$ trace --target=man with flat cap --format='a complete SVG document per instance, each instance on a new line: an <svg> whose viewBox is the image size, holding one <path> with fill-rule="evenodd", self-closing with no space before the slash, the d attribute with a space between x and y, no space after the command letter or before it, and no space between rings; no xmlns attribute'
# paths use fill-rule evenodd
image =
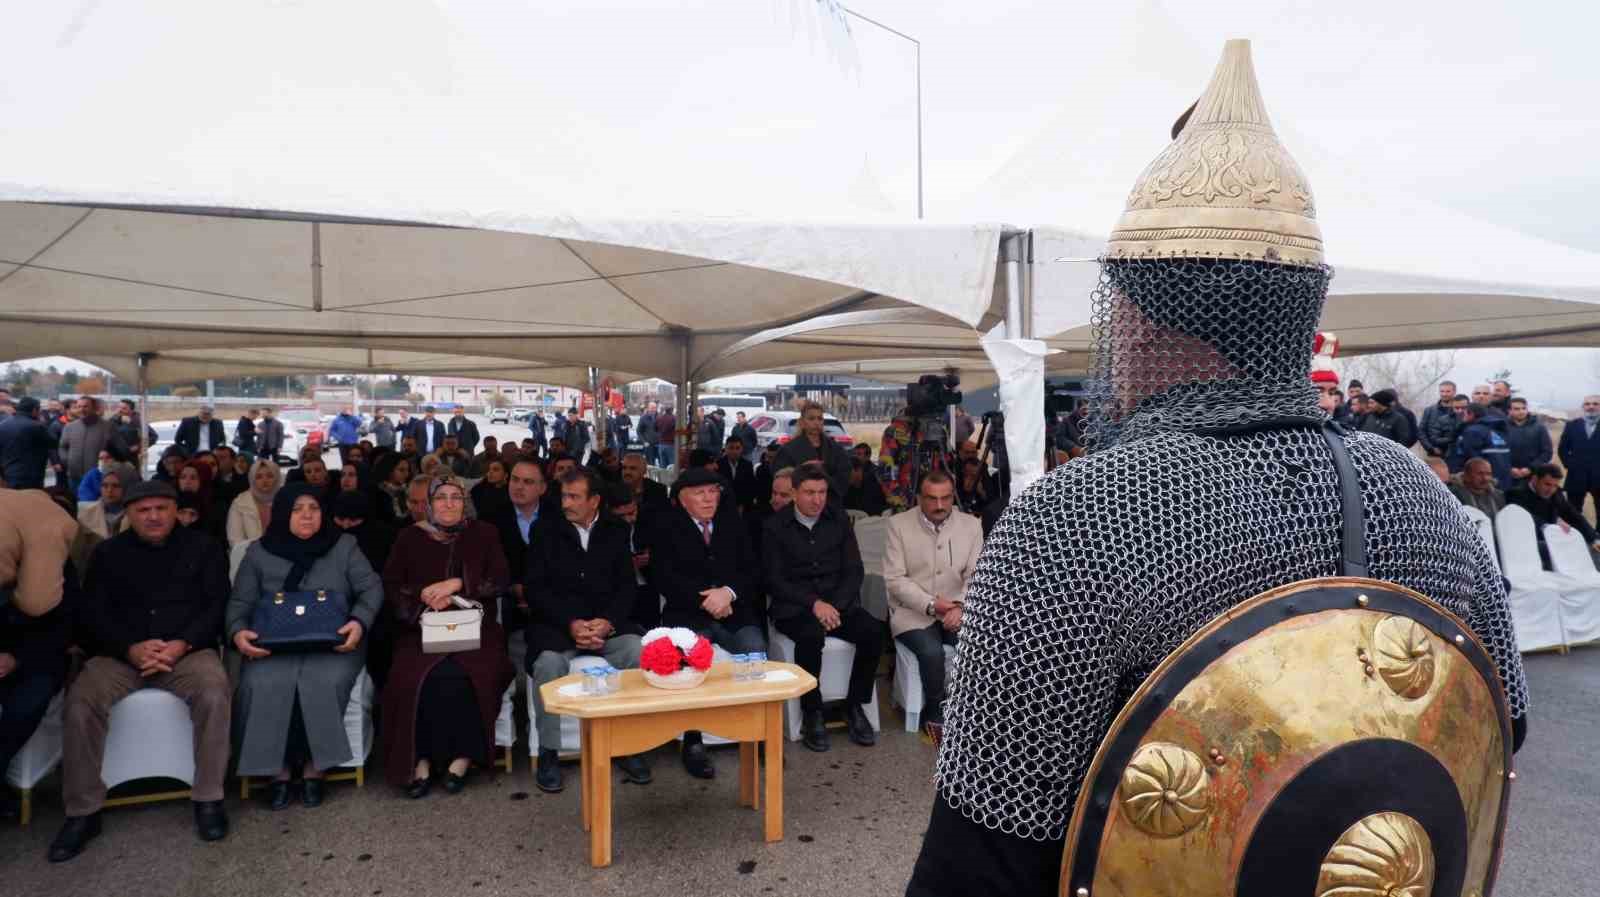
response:
<svg viewBox="0 0 1600 897"><path fill-rule="evenodd" d="M223 807L223 787L229 759L231 688L217 649L229 587L227 558L220 542L201 531L177 526L177 494L169 483L148 480L126 487L124 502L130 529L99 544L91 557L79 619L92 655L68 692L64 714L63 794L67 819L48 850L51 863L75 858L101 830L100 812L107 791L101 776L110 712L116 702L145 686L168 690L188 704L194 727L195 776L192 787L193 810L199 839L211 842L225 837L229 826Z"/></svg>

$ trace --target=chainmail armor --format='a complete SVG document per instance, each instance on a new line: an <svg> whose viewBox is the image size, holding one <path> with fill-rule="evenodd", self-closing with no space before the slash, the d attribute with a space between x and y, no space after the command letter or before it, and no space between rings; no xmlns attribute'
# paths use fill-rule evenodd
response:
<svg viewBox="0 0 1600 897"><path fill-rule="evenodd" d="M1061 840L1089 764L1113 717L1151 671L1196 630L1231 607L1272 588L1304 579L1340 575L1341 507L1336 474L1307 377L1312 337L1330 272L1252 262L1105 262L1096 302L1099 357L1094 454L1057 468L1014 500L990 535L968 590L936 776L941 797L977 824L1025 839ZM1498 663L1514 717L1526 711L1526 691L1501 577L1489 554L1447 490L1413 454L1379 435L1355 433L1346 437L1363 496L1370 575L1417 590L1465 619ZM1180 345L1150 341L1148 322L1205 338ZM1168 387L1135 376L1165 367Z"/></svg>

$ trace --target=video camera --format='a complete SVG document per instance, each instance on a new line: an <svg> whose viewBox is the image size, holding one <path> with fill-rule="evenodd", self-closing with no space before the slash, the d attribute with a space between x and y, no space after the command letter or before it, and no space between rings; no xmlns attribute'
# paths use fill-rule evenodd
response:
<svg viewBox="0 0 1600 897"><path fill-rule="evenodd" d="M906 403L911 416L926 417L942 414L947 408L961 403L964 397L959 389L960 379L956 372L947 370L944 374L924 374L915 382L906 385Z"/></svg>

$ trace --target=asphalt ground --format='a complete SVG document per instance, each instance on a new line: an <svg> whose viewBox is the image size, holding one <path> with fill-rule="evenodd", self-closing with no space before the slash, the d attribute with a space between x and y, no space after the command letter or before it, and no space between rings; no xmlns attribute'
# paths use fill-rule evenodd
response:
<svg viewBox="0 0 1600 897"><path fill-rule="evenodd" d="M670 746L653 751L654 784L614 786L614 864L603 871L589 867L577 793L577 766L566 764L567 790L556 796L535 789L525 748L519 747L514 773L476 774L464 795L408 800L373 774L363 790L349 783L333 785L323 808L276 811L229 796L232 835L222 843L202 844L195 839L188 804L176 802L106 811L105 832L74 862L52 866L45 861L46 846L62 820L58 773L40 785L32 827L0 829L0 893L7 895L353 895L625 895L656 894L887 895L902 894L928 818L933 749L902 729L884 680L879 691L884 728L878 746L860 749L836 731L831 753L813 754L792 743L786 746L785 840L770 845L761 841L761 816L737 805L736 751L713 749L719 775L709 783L687 777ZM1533 705L1528 742L1517 758L1518 772L1497 895L1592 895L1600 862L1600 768L1592 760L1600 746L1600 646L1561 655L1545 654L1526 658Z"/></svg>

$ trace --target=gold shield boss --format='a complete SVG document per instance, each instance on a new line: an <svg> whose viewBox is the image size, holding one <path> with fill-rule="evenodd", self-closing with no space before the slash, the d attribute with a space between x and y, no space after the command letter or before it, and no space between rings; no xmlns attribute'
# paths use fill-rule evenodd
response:
<svg viewBox="0 0 1600 897"><path fill-rule="evenodd" d="M1494 663L1464 622L1417 592L1373 580L1331 577L1289 585L1247 601L1206 625L1166 659L1133 695L1111 726L1085 778L1066 838L1060 891L1070 897L1489 897L1496 872L1511 778L1510 715Z"/></svg>

